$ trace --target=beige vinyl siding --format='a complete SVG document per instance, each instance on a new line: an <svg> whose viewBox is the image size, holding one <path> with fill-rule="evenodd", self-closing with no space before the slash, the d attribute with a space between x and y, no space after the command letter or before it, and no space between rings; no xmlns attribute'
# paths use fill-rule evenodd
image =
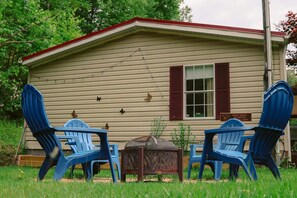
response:
<svg viewBox="0 0 297 198"><path fill-rule="evenodd" d="M231 113L252 113L252 121L246 124L257 124L261 112L263 87L263 74L264 62L262 46L228 42L154 33L141 32L124 37L67 57L33 68L30 72L29 81L39 89L44 96L47 114L53 126L62 126L71 116L71 112L75 110L79 118L87 122L90 126L99 128L104 127L107 122L109 126L109 141L115 143L119 143L121 150L127 141L150 133L151 122L155 117L162 116L168 122L163 137L170 140L174 128L178 128L179 121L169 121L169 70L170 66L227 62L230 62L230 69ZM213 119L188 119L181 122L191 126L193 132L196 136L196 141L204 138L203 130L217 127L223 123ZM281 78L278 64L280 60L279 53L276 50L274 61L274 80ZM26 133L27 146L30 149L40 148L30 133ZM151 102L144 101L148 92L153 96ZM119 112L122 108L126 111L123 115ZM100 102L96 101L97 96L102 98Z"/></svg>

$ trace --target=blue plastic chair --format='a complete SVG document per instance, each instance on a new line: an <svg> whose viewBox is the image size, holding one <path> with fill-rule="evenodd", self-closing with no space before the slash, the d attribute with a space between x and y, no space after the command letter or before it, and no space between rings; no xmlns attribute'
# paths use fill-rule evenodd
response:
<svg viewBox="0 0 297 198"><path fill-rule="evenodd" d="M92 141L92 137L90 133L80 133L69 131L65 131L65 136L58 136L58 138L66 138L69 145L73 153L77 153L81 150L85 151L96 150L100 150L100 145L94 145ZM110 148L112 163L116 165L118 172L118 178L121 179L120 174L121 176L119 158L118 145L116 144L109 144ZM83 121L79 119L71 119L65 123L64 127L86 128L90 128L88 124L87 124ZM100 159L96 160L91 161L91 170L93 171L93 169L94 163L104 164L109 162L108 161L107 159ZM71 175L73 175L73 171L75 167L75 165L73 165L71 171Z"/></svg>
<svg viewBox="0 0 297 198"><path fill-rule="evenodd" d="M214 145L214 149L229 150L233 151L238 150L238 149L244 147L239 144L244 144L242 137L244 133L244 131L238 131L238 132L219 134L218 135L218 141L216 145ZM188 167L188 172L187 179L191 178L190 177L193 162L194 163L200 163L202 158L202 155L198 155L196 150L198 149L196 148L203 148L203 144L191 144L190 147L190 153ZM206 164L210 166L214 174L214 179L219 180L221 176L223 163L222 161L214 160L208 160L207 159ZM222 129L232 127L241 127L245 125L239 120L234 118L230 119L226 122L220 127Z"/></svg>
<svg viewBox="0 0 297 198"><path fill-rule="evenodd" d="M54 174L54 180L60 180L63 176L68 168L76 164L82 164L86 180L90 180L92 177L91 163L93 159L94 160L101 159L108 160L110 165L112 161L108 142L107 133L106 129L84 128L75 128L55 127L51 126L47 117L44 105L43 95L32 85L26 84L22 93L22 109L24 117L33 135L37 140L45 152L46 156L44 161L39 171L38 180L42 180L45 176L48 171L51 167L56 166ZM85 133L93 133L98 135L100 139L101 146L100 151L98 150L80 151L71 155L67 156L64 155L62 149L61 144L59 140L55 134L56 131L70 131ZM116 182L115 172L113 167L111 164L110 166L113 182Z"/></svg>
<svg viewBox="0 0 297 198"><path fill-rule="evenodd" d="M259 123L257 127L246 126L240 127L221 128L208 130L205 130L205 142L202 155L200 170L198 178L202 179L203 172L205 163L209 160L220 160L224 162L229 163L231 167L230 176L232 178L237 176L238 167L241 166L251 180L257 180L257 175L254 163L255 164L259 164L267 166L271 171L276 179L281 179L279 171L275 162L272 156L272 152L278 139L284 134L284 130L287 125L288 121L291 116L293 105L293 94L289 85L284 81L278 81L269 88L264 94L264 99L262 113ZM245 131L254 129L255 133L251 140L249 150L247 154L237 151L232 151L217 149L213 149L213 138L215 134L238 131Z"/></svg>

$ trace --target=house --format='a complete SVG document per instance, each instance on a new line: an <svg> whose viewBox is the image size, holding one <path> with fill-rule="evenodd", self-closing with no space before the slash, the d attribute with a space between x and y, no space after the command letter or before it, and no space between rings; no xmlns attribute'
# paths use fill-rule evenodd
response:
<svg viewBox="0 0 297 198"><path fill-rule="evenodd" d="M91 127L108 128L110 142L119 144L122 150L127 141L140 136L149 135L153 119L160 116L168 122L162 137L171 140L171 134L181 122L190 126L197 142L204 139L204 130L219 127L222 123L222 113L232 113L225 116L241 116L246 124L254 125L258 123L261 112L264 87L263 77L265 64L264 55L264 38L262 30L162 20L139 18L134 18L127 21L44 50L23 58L23 64L28 66L30 70L28 82L36 86L44 95L47 114L53 126L61 126L75 114L88 123ZM286 80L285 59L286 39L284 34L279 32L272 32L273 61L272 72L272 82L282 79ZM28 131L26 137L26 145L29 151L34 151L40 149L39 145ZM286 151L290 149L289 140L289 130L284 137Z"/></svg>

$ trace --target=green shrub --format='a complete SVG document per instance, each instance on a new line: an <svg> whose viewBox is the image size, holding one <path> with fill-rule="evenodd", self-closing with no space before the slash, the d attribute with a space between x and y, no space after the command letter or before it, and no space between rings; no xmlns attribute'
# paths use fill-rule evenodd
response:
<svg viewBox="0 0 297 198"><path fill-rule="evenodd" d="M18 148L13 145L5 143L2 141L0 141L0 166L6 166L14 164L14 157L17 149Z"/></svg>
<svg viewBox="0 0 297 198"><path fill-rule="evenodd" d="M154 119L151 125L151 130L150 135L156 137L160 137L165 129L167 125L167 123L162 117L161 115L160 117L158 117L154 118Z"/></svg>
<svg viewBox="0 0 297 198"><path fill-rule="evenodd" d="M297 126L297 119L296 118L292 118L291 120L290 118L290 126Z"/></svg>
<svg viewBox="0 0 297 198"><path fill-rule="evenodd" d="M22 123L19 121L14 121L3 119L1 120L0 118L0 140L6 143L6 144L10 144L14 146L17 146L21 138L23 127Z"/></svg>
<svg viewBox="0 0 297 198"><path fill-rule="evenodd" d="M281 160L280 167L285 168L296 168L296 167L295 163L292 162L289 157L285 157L285 158Z"/></svg>
<svg viewBox="0 0 297 198"><path fill-rule="evenodd" d="M191 128L190 126L186 126L182 123L179 123L179 128L177 131L175 128L173 133L171 133L172 141L177 147L183 149L184 155L188 155L189 149L189 144L195 141L195 137L191 132Z"/></svg>
<svg viewBox="0 0 297 198"><path fill-rule="evenodd" d="M6 166L14 164L14 157L16 153L22 134L23 129L22 126L21 122L16 121L4 120L0 120L0 166ZM23 146L21 145L19 153L23 152Z"/></svg>

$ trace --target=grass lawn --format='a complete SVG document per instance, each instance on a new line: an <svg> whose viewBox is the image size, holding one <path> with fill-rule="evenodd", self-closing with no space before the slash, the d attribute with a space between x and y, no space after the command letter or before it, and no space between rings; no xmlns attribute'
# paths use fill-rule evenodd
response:
<svg viewBox="0 0 297 198"><path fill-rule="evenodd" d="M52 168L41 183L36 180L39 169L27 167L5 166L0 167L0 198L39 197L53 197L57 198L61 197L65 198L72 197L123 197L132 198L136 197L147 198L151 197L155 198L170 197L242 197L296 197L297 189L297 169L280 169L282 178L282 181L275 180L271 172L265 168L257 168L259 181L255 182L250 181L242 170L239 172L240 176L238 180L234 181L227 180L228 173L227 169L223 171L222 180L218 181L213 181L211 170L205 169L202 181L197 181L197 177L198 169L193 169L190 181L186 180L181 184L176 176L165 175L166 180L158 183L157 176L150 176L145 178L145 182L136 182L136 176L127 175L127 183L123 183L119 182L116 184L111 183L111 175L109 170L103 170L97 174L92 182L86 182L83 177L82 170L75 170L75 175L74 179L68 179L69 173L66 173L62 181L56 182L52 180L53 172ZM16 148L22 133L22 128L15 122L4 120L0 120L0 143L2 143L2 148L7 148L8 143L12 145ZM0 161L5 161L4 154L0 154ZM185 168L184 178L187 170ZM170 180L170 182L165 181Z"/></svg>
<svg viewBox="0 0 297 198"><path fill-rule="evenodd" d="M273 176L269 170L265 168L257 168L259 180L255 182L250 181L242 170L240 172L240 179L233 181L227 180L228 171L224 170L221 181L215 181L211 178L212 174L210 170L206 170L202 181L196 181L198 169L193 169L191 181L186 180L182 183L179 181L177 176L163 176L167 179L170 179L170 182L158 182L155 176L150 176L140 183L133 181L125 183L118 182L117 184L112 184L109 170L102 170L99 174L95 176L93 181L87 183L83 178L82 170L75 170L75 174L74 179L67 179L70 173L66 173L63 180L58 182L52 180L53 172L52 168L43 182L38 182L36 178L39 169L26 167L18 167L11 166L7 167L0 167L0 184L1 188L0 193L1 197L130 197L213 197L296 197L297 189L297 169L280 169L282 177L282 181L275 180ZM136 179L136 176L127 176L127 180L131 180ZM99 182L104 178L109 178L108 182Z"/></svg>

